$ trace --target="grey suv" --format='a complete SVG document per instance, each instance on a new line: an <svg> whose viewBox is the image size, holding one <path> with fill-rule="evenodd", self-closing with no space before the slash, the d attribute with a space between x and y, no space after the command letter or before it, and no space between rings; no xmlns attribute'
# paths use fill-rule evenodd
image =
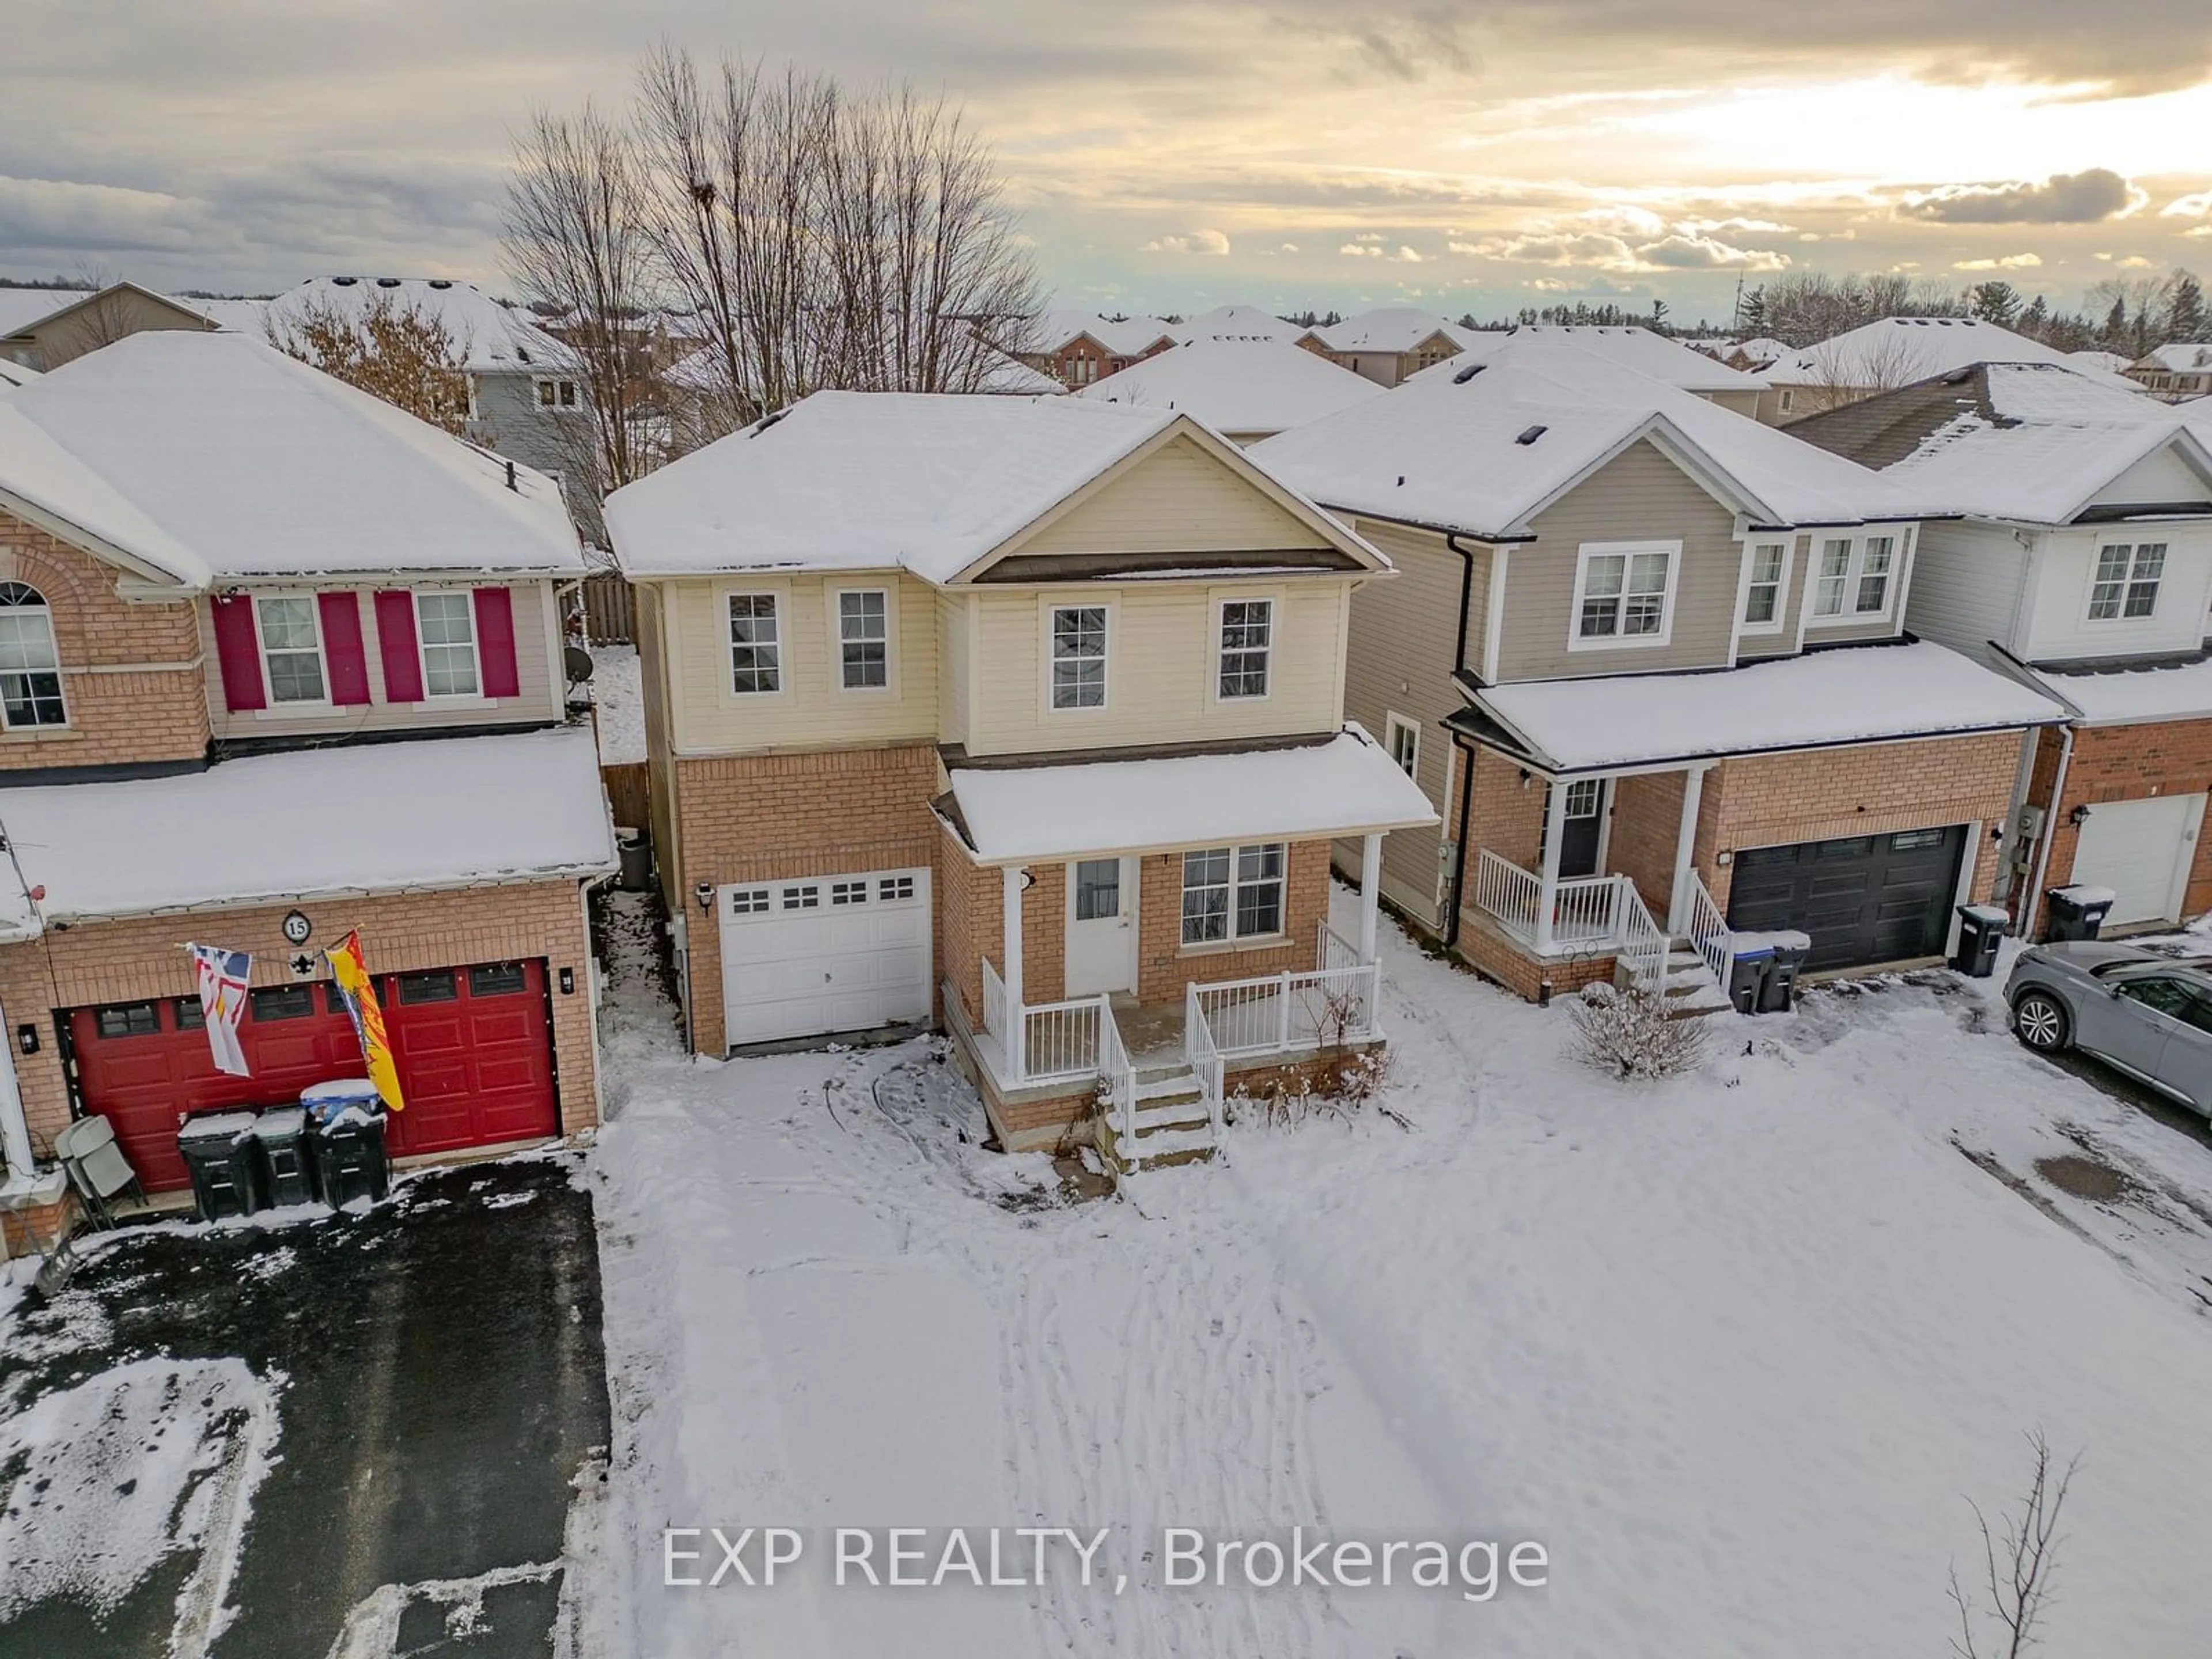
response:
<svg viewBox="0 0 2212 1659"><path fill-rule="evenodd" d="M2197 1111L2212 1116L2212 962L2176 959L2113 941L2075 941L2046 944L2026 950L2017 957L2005 989L2014 1033L2028 1048L2045 1054L2077 1047Z"/></svg>

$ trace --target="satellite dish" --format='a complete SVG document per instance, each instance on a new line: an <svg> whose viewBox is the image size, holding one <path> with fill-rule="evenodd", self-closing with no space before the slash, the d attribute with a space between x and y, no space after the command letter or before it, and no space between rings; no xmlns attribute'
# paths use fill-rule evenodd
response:
<svg viewBox="0 0 2212 1659"><path fill-rule="evenodd" d="M590 653L581 647L570 645L564 647L564 671L569 685L580 685L589 682L594 672L594 664Z"/></svg>

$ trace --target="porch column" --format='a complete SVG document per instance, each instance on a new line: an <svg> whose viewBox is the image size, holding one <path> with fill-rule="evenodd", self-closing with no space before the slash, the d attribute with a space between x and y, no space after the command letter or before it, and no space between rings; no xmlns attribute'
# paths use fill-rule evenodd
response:
<svg viewBox="0 0 2212 1659"><path fill-rule="evenodd" d="M1557 896L1569 790L1564 781L1555 779L1549 784L1543 855L1537 904L1534 945L1539 955L1548 954L1553 947Z"/></svg>
<svg viewBox="0 0 2212 1659"><path fill-rule="evenodd" d="M1695 838L1704 780L1707 768L1695 766L1686 772L1668 915L1669 934L1681 935L1689 924L1690 884L1692 878Z"/></svg>
<svg viewBox="0 0 2212 1659"><path fill-rule="evenodd" d="M1360 908L1358 946L1360 963L1371 963L1376 960L1380 882L1382 837L1381 834L1368 834L1363 840L1360 890Z"/></svg>
<svg viewBox="0 0 2212 1659"><path fill-rule="evenodd" d="M1001 974L1007 1004L1005 1050L1013 1080L1018 1082L1024 1073L1024 961L1022 907L1025 873L1020 867L1008 866L1003 869L1003 963Z"/></svg>
<svg viewBox="0 0 2212 1659"><path fill-rule="evenodd" d="M15 1052L10 1029L5 1024L4 1014L0 1014L0 1155L4 1155L8 1173L27 1181L34 1174L34 1159L15 1062Z"/></svg>

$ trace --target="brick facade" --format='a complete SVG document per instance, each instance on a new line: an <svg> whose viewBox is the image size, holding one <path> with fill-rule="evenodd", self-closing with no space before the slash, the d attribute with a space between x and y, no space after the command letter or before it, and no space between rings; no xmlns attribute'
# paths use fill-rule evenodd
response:
<svg viewBox="0 0 2212 1659"><path fill-rule="evenodd" d="M713 905L702 910L692 897L696 887L934 864L939 830L927 804L941 786L934 745L904 746L672 761L670 769L678 855L664 874L670 907L684 916L692 1046L698 1052L719 1055L726 1051L719 915Z"/></svg>
<svg viewBox="0 0 2212 1659"><path fill-rule="evenodd" d="M2076 728L2063 800L2051 801L2063 736L2057 730L2045 730L2039 738L2029 799L2047 806L2051 846L2044 885L2047 890L2069 884L2081 830L2068 820L2075 808L2101 802L2212 792L2212 719ZM2193 915L2212 908L2212 837L2199 829L2185 892L2181 915Z"/></svg>
<svg viewBox="0 0 2212 1659"><path fill-rule="evenodd" d="M0 579L23 582L40 591L51 611L68 724L0 732L0 770L91 767L200 759L207 755L210 733L196 601L125 601L115 591L120 571L5 513L0 513Z"/></svg>
<svg viewBox="0 0 2212 1659"><path fill-rule="evenodd" d="M567 1133L593 1127L599 1120L594 1037L588 992L592 963L579 885L562 881L471 889L446 893L319 900L301 905L315 923L314 947L331 943L358 927L370 967L377 975L538 957L548 960L562 1129ZM290 983L285 961L294 950L280 931L289 905L128 920L58 928L39 939L0 949L0 1001L11 1041L15 1026L35 1024L42 1036L39 1053L15 1058L34 1148L42 1158L71 1115L54 1015L72 1007L191 995L194 973L180 943L195 938L253 952L255 986ZM556 987L562 967L574 969L575 992L563 995Z"/></svg>
<svg viewBox="0 0 2212 1659"><path fill-rule="evenodd" d="M1330 843L1324 840L1290 842L1286 861L1285 927L1279 942L1255 947L1235 945L1183 946L1182 938L1182 854L1176 853L1149 856L1140 861L1139 1000L1149 1004L1181 1002L1187 984L1225 981L1316 968L1319 928L1329 912Z"/></svg>

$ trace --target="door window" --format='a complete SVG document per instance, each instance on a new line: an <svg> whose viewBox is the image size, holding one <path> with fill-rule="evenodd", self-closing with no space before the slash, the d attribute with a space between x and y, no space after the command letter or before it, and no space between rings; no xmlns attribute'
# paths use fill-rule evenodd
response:
<svg viewBox="0 0 2212 1659"><path fill-rule="evenodd" d="M1076 921L1084 921L1115 919L1120 915L1121 860L1116 859L1079 861L1076 871Z"/></svg>

